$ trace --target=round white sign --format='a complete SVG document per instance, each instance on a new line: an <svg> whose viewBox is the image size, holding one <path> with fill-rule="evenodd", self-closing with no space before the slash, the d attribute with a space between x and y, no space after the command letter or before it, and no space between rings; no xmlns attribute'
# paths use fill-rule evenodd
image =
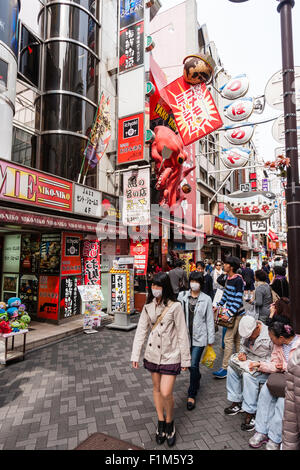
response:
<svg viewBox="0 0 300 470"><path fill-rule="evenodd" d="M252 114L254 106L254 103L252 98L242 98L240 99L235 101L229 105L225 106L224 109L225 116L234 121L241 121L248 118Z"/></svg>
<svg viewBox="0 0 300 470"><path fill-rule="evenodd" d="M268 105L276 109L284 111L283 94L283 82L282 71L280 70L273 75L269 80L266 86L265 91L265 98ZM295 87L296 103L296 107L300 107L300 66L294 67L295 73Z"/></svg>
<svg viewBox="0 0 300 470"><path fill-rule="evenodd" d="M225 138L232 144L239 145L247 143L252 137L253 135L254 129L254 125L246 125L248 126L238 127L231 127L233 126L226 127ZM246 123L244 124L248 124L250 123Z"/></svg>
<svg viewBox="0 0 300 470"><path fill-rule="evenodd" d="M249 160L250 155L251 151L247 149L238 147L236 148L232 148L226 149L222 152L221 157L223 164L228 168L232 169L245 166Z"/></svg>
<svg viewBox="0 0 300 470"><path fill-rule="evenodd" d="M219 89L222 96L227 99L233 100L241 97L245 95L247 92L249 88L249 81L248 77L244 74L231 78L225 85L224 85Z"/></svg>
<svg viewBox="0 0 300 470"><path fill-rule="evenodd" d="M285 142L285 130L284 117L285 116L281 115L274 122L272 128L272 135L275 140L284 146ZM300 142L300 116L297 116L297 135L298 145Z"/></svg>

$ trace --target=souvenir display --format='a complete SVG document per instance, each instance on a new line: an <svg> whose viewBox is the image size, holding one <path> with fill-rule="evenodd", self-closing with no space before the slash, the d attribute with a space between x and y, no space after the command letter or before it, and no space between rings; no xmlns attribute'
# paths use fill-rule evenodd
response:
<svg viewBox="0 0 300 470"><path fill-rule="evenodd" d="M31 319L26 310L26 306L21 303L21 299L17 297L12 297L8 299L7 304L4 302L0 302L0 334L16 333L22 330L28 329L28 326L31 320Z"/></svg>

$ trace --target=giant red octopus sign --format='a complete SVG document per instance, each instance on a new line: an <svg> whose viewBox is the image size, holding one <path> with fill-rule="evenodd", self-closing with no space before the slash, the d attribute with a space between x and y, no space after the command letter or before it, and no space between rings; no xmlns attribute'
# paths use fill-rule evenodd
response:
<svg viewBox="0 0 300 470"><path fill-rule="evenodd" d="M194 170L195 166L183 170L182 164L187 160L187 154L184 150L183 142L180 137L167 127L163 126L158 126L154 129L155 135L155 139L152 145L152 157L155 162L155 169L157 178L156 189L162 192L160 201L160 205L166 205L172 209L184 199L184 193L181 193L181 189L180 184L189 173Z"/></svg>

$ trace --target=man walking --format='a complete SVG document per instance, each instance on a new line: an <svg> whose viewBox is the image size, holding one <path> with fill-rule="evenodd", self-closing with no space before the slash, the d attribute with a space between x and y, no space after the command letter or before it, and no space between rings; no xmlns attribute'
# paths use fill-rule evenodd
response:
<svg viewBox="0 0 300 470"><path fill-rule="evenodd" d="M226 321L231 317L234 317L234 326L231 328L227 328L224 339L224 344L225 346L222 367L217 371L212 374L217 378L226 378L229 360L233 352L234 345L237 353L240 349L240 338L238 330L240 320L245 311L243 304L244 282L242 276L236 273L241 263L239 258L230 256L231 257L226 258L224 265L224 271L227 275L227 280L222 298L218 304L218 306L226 306L227 311L223 315L222 319Z"/></svg>
<svg viewBox="0 0 300 470"><path fill-rule="evenodd" d="M180 291L184 291L188 289L188 281L186 272L182 269L182 267L184 263L184 261L179 259L176 259L174 265L175 263L175 268L170 271L169 272L169 276L174 294L177 296L178 295Z"/></svg>

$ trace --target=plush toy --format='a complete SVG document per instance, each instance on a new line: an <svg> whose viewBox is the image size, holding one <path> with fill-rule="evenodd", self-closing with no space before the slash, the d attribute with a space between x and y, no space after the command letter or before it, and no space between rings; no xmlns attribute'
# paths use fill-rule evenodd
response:
<svg viewBox="0 0 300 470"><path fill-rule="evenodd" d="M7 314L8 314L10 318L14 318L16 316L15 313L16 311L18 315L18 309L19 307L22 303L20 298L16 297L12 297L8 299L7 306L8 306L7 310Z"/></svg>
<svg viewBox="0 0 300 470"><path fill-rule="evenodd" d="M6 313L8 314L9 318L9 319L16 318L14 317L18 316L18 308L16 307L10 307L12 308L8 308Z"/></svg>
<svg viewBox="0 0 300 470"><path fill-rule="evenodd" d="M11 333L12 331L12 329L9 323L10 322L2 321L0 323L0 333L5 334Z"/></svg>
<svg viewBox="0 0 300 470"><path fill-rule="evenodd" d="M13 332L18 332L20 329L20 322L16 320L14 322L13 320L10 324L11 327Z"/></svg>
<svg viewBox="0 0 300 470"><path fill-rule="evenodd" d="M29 324L31 320L30 316L26 313L25 313L21 316L20 321L22 323L28 327L28 323Z"/></svg>
<svg viewBox="0 0 300 470"><path fill-rule="evenodd" d="M0 315L0 321L8 321L8 316L6 312L1 312Z"/></svg>
<svg viewBox="0 0 300 470"><path fill-rule="evenodd" d="M10 299L9 297L7 304L8 308L15 307L17 307L18 308L22 303L21 299L17 297L11 297Z"/></svg>
<svg viewBox="0 0 300 470"><path fill-rule="evenodd" d="M6 308L7 306L5 302L0 302L0 313L2 313L6 312Z"/></svg>

